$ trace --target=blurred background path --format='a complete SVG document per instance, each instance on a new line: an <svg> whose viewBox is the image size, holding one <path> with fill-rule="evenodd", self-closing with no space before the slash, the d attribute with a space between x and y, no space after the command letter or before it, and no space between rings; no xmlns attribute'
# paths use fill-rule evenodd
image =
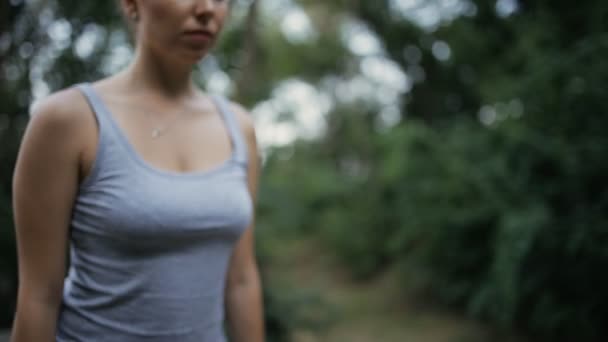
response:
<svg viewBox="0 0 608 342"><path fill-rule="evenodd" d="M266 267L268 281L282 292L303 291L308 295L309 301L304 300L300 305L301 315L310 320L311 328L293 331L292 336L294 342L402 342L407 341L422 342L526 342L523 338L493 332L490 328L472 319L468 319L457 313L451 313L424 299L416 298L414 294L404 295L402 290L398 272L390 269L372 279L364 281L354 280L333 257L332 252L314 239L282 239L283 245L276 249ZM316 318L322 322L314 322ZM323 319L327 325L323 327Z"/></svg>

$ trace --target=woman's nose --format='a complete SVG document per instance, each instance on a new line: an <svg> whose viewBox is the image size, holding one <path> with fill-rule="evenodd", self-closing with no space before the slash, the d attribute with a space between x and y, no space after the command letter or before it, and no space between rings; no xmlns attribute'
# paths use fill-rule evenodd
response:
<svg viewBox="0 0 608 342"><path fill-rule="evenodd" d="M195 18L196 16L200 20L208 20L214 16L215 11L217 4L218 0L194 0L194 7L193 9Z"/></svg>
<svg viewBox="0 0 608 342"><path fill-rule="evenodd" d="M216 3L219 1L215 0L195 0L194 2L196 14L200 13L212 11L215 9Z"/></svg>

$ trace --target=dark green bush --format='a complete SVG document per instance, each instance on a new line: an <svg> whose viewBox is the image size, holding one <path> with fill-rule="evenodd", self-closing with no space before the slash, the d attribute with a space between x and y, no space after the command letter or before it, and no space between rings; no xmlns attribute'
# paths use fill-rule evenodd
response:
<svg viewBox="0 0 608 342"><path fill-rule="evenodd" d="M324 212L324 229L330 230L330 243L357 274L377 271L386 260L403 265L410 280L414 269L421 282L446 303L463 307L471 314L488 320L503 328L519 327L542 339L554 341L601 341L608 333L608 277L603 271L608 265L608 188L605 178L608 170L608 135L604 132L608 125L608 88L603 84L608 77L608 65L604 57L608 52L608 40L602 36L576 44L567 58L546 61L546 67L523 79L513 95L523 102L525 110L523 117L509 117L508 113L497 112L503 118L489 127L465 120L434 128L412 120L378 137L376 170L365 184L351 194L346 204L335 205Z"/></svg>

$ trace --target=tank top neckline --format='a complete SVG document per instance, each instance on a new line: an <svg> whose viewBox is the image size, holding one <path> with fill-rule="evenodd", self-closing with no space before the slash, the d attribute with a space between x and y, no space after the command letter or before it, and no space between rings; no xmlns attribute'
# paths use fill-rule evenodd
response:
<svg viewBox="0 0 608 342"><path fill-rule="evenodd" d="M150 163L143 158L131 143L105 103L91 84L87 82L81 85L87 89L89 94L97 104L93 110L97 112L97 116L103 116L109 124L111 130L115 133L120 143L131 159L140 166L156 175L178 179L183 179L202 178L213 175L233 165L237 160L239 145L235 136L239 132L234 132L235 128L229 117L230 113L225 112L228 110L223 104L221 99L216 95L211 95L211 99L223 122L229 138L231 146L231 152L229 157L223 161L217 164L202 170L195 170L183 172L165 169L155 166ZM99 130L103 129L100 123ZM100 137L103 132L99 132ZM96 166L94 161L93 167Z"/></svg>

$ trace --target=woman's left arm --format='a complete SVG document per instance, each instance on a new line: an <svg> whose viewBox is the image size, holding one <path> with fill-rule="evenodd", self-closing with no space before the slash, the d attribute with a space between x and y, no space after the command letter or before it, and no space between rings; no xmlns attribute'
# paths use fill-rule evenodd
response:
<svg viewBox="0 0 608 342"><path fill-rule="evenodd" d="M226 297L226 308L229 327L229 334L232 342L263 342L265 338L264 327L264 318L261 282L255 255L254 218L251 223L238 241L231 257L227 278ZM234 104L233 111L235 112L247 142L248 148L248 184L251 197L255 208L259 173L259 160L255 132L251 115L239 106Z"/></svg>

